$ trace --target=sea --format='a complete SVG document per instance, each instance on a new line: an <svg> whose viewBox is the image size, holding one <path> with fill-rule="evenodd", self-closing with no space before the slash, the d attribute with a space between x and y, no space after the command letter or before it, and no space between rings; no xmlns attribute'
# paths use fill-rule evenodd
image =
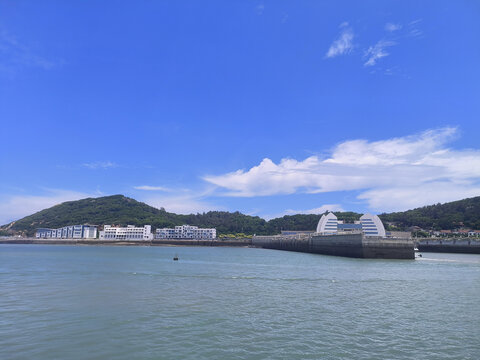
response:
<svg viewBox="0 0 480 360"><path fill-rule="evenodd" d="M357 259L252 248L31 245L0 245L0 359L321 359L480 359L480 255L426 253L414 260L391 260Z"/></svg>

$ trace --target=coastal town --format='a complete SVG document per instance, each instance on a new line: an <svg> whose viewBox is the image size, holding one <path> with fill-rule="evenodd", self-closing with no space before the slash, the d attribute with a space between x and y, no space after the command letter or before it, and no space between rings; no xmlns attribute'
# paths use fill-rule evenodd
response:
<svg viewBox="0 0 480 360"><path fill-rule="evenodd" d="M383 223L377 215L365 214L352 223L339 220L334 213L330 212L321 216L315 231L299 230L282 230L280 235L235 239L225 243L225 238L217 239L217 230L213 228L201 228L186 224L169 228L159 228L152 232L152 225L137 226L129 225L125 227L108 225L102 227L88 224L67 226L55 229L41 228L36 229L35 239L39 241L66 242L76 241L102 244L115 243L188 245L217 246L221 245L261 247L265 248L352 257L415 259L414 250L448 252L478 253L480 249L480 231L462 228L456 230L426 231L417 226L412 227L405 231L386 231Z"/></svg>
<svg viewBox="0 0 480 360"><path fill-rule="evenodd" d="M137 227L133 225L128 225L125 227L120 227L108 225L104 225L102 230L98 232L98 226L94 225L73 225L55 229L40 228L36 230L35 239L87 239L112 240L147 241L155 239L216 239L216 229L213 228L201 229L196 226L185 225L177 226L174 228L167 228L157 229L153 235L151 225L145 225L142 227Z"/></svg>

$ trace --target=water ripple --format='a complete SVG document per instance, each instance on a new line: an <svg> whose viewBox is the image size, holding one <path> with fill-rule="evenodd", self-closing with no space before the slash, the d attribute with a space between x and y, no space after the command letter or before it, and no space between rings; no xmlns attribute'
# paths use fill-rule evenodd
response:
<svg viewBox="0 0 480 360"><path fill-rule="evenodd" d="M458 255L430 254L418 261L396 261L351 259L256 249L216 248L186 248L82 247L30 246L18 247L3 246L0 252L0 359L309 359L477 359L480 352L480 313L477 309L480 292L480 265L478 258ZM180 252L180 262L172 262L172 252Z"/></svg>

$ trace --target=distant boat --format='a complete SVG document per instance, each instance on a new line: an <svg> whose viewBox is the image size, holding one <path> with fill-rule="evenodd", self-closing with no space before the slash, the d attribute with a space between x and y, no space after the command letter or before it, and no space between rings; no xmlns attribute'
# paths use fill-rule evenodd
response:
<svg viewBox="0 0 480 360"><path fill-rule="evenodd" d="M178 261L179 259L177 253L173 258L174 261Z"/></svg>

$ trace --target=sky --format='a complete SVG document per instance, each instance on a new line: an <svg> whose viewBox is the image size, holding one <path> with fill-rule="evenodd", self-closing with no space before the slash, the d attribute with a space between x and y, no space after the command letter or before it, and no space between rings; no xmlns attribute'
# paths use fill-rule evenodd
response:
<svg viewBox="0 0 480 360"><path fill-rule="evenodd" d="M398 211L480 195L480 1L316 1L212 1L24 1L0 0L0 225L62 202L84 198L121 194L176 213L194 213L212 210L235 211L268 219L288 214L346 210L378 213Z"/></svg>

